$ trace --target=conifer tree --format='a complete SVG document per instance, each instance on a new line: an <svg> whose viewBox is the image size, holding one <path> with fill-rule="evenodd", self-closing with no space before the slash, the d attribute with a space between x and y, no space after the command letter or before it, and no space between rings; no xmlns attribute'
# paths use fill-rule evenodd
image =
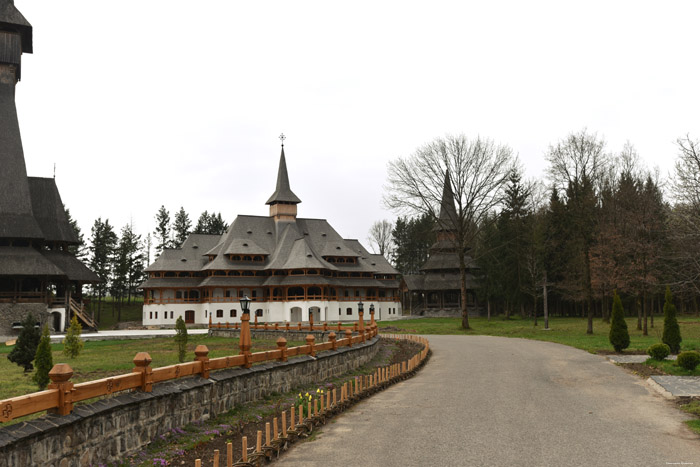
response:
<svg viewBox="0 0 700 467"><path fill-rule="evenodd" d="M163 205L162 205L157 213L155 217L157 225L154 232L156 240L155 250L158 257L163 251L163 250L172 246L170 235L171 235L170 226L170 215Z"/></svg>
<svg viewBox="0 0 700 467"><path fill-rule="evenodd" d="M186 346L188 338L187 329L184 321L181 316L177 318L175 328L176 332L175 339L178 349L178 356L179 362L183 363L185 358L186 352Z"/></svg>
<svg viewBox="0 0 700 467"><path fill-rule="evenodd" d="M63 341L64 347L63 353L72 359L78 356L82 350L84 343L80 337L82 330L82 328L75 315L71 319L70 326Z"/></svg>
<svg viewBox="0 0 700 467"><path fill-rule="evenodd" d="M175 246L180 247L185 241L189 235L192 227L192 223L187 213L182 206L179 211L175 215L173 223L173 230L175 238Z"/></svg>
<svg viewBox="0 0 700 467"><path fill-rule="evenodd" d="M10 361L24 368L24 372L26 373L33 369L33 362L35 358L37 349L41 335L39 329L35 327L36 321L32 314L28 314L22 324L23 326L18 337L17 342L13 350L6 356Z"/></svg>
<svg viewBox="0 0 700 467"><path fill-rule="evenodd" d="M680 350L680 345L682 341L680 330L676 317L676 308L673 302L673 298L669 287L667 287L665 292L664 315L664 326L662 338L662 342L669 346L673 354L677 354Z"/></svg>
<svg viewBox="0 0 700 467"><path fill-rule="evenodd" d="M609 333L609 340L616 352L620 352L629 346L630 342L630 339L626 322L624 316L624 311L621 300L616 291L614 293L610 332Z"/></svg>
<svg viewBox="0 0 700 467"><path fill-rule="evenodd" d="M45 390L50 381L49 373L53 366L52 350L50 344L50 336L48 324L45 324L42 333L36 353L34 364L36 370L33 379L37 384L40 390Z"/></svg>
<svg viewBox="0 0 700 467"><path fill-rule="evenodd" d="M90 267L97 275L100 278L101 282L93 286L93 291L96 291L98 295L98 307L97 320L99 323L102 304L102 298L107 294L108 286L112 274L113 256L117 241L117 236L107 218L104 222L99 217L94 223L92 228L89 248L91 253Z"/></svg>

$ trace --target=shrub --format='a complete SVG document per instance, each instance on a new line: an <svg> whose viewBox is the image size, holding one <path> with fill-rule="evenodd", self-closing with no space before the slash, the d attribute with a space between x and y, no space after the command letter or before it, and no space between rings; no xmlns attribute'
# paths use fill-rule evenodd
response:
<svg viewBox="0 0 700 467"><path fill-rule="evenodd" d="M50 343L50 335L48 325L45 323L36 353L34 364L36 371L33 377L33 379L37 384L40 390L45 390L50 380L49 373L53 366L52 353Z"/></svg>
<svg viewBox="0 0 700 467"><path fill-rule="evenodd" d="M670 347L666 344L662 343L658 343L651 346L647 349L647 354L652 358L660 361L665 359L670 353Z"/></svg>
<svg viewBox="0 0 700 467"><path fill-rule="evenodd" d="M33 369L32 363L34 360L41 335L39 329L35 327L36 321L30 313L22 323L23 327L19 334L15 348L8 354L7 358L12 362L23 367L25 373Z"/></svg>
<svg viewBox="0 0 700 467"><path fill-rule="evenodd" d="M674 304L670 288L667 287L665 295L664 312L664 325L662 338L662 342L668 345L671 349L671 353L676 354L680 351L680 345L682 341L680 330L676 317L676 308Z"/></svg>
<svg viewBox="0 0 700 467"><path fill-rule="evenodd" d="M72 359L78 356L83 349L84 343L80 337L82 329L82 327L74 314L70 322L70 326L63 341L64 346L63 353Z"/></svg>
<svg viewBox="0 0 700 467"><path fill-rule="evenodd" d="M679 354L677 358L677 364L681 367L689 371L693 371L700 363L700 354L696 351L684 351Z"/></svg>
<svg viewBox="0 0 700 467"><path fill-rule="evenodd" d="M187 329L184 321L181 316L176 319L175 329L176 331L175 339L178 349L178 356L179 362L183 363L185 358L186 352L186 348L188 337Z"/></svg>
<svg viewBox="0 0 700 467"><path fill-rule="evenodd" d="M626 322L624 318L624 310L620 299L615 290L613 298L613 304L611 320L611 325L609 335L609 340L616 352L620 352L630 346L630 339Z"/></svg>

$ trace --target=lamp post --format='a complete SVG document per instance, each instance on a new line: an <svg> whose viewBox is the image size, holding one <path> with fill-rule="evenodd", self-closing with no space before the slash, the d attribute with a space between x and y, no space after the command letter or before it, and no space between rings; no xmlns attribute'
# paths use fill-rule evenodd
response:
<svg viewBox="0 0 700 467"><path fill-rule="evenodd" d="M363 319L363 315L364 305L361 300L358 304L359 326L359 334L361 335L363 343L365 341L364 324Z"/></svg>
<svg viewBox="0 0 700 467"><path fill-rule="evenodd" d="M373 332L374 332L377 326L376 324L375 317L375 309L374 304L370 304L370 310L371 322L370 327L372 331Z"/></svg>
<svg viewBox="0 0 700 467"><path fill-rule="evenodd" d="M250 353L251 345L250 322L250 305L251 299L247 296L240 299L240 303L242 311L241 319L240 346L240 354L245 356L245 367L250 368L251 364L250 359L251 351Z"/></svg>

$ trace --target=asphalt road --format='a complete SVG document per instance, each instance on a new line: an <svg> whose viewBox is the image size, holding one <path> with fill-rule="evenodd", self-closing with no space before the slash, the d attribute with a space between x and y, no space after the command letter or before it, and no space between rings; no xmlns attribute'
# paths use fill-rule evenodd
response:
<svg viewBox="0 0 700 467"><path fill-rule="evenodd" d="M433 355L429 363L413 378L398 384L358 404L352 409L329 422L312 441L297 444L279 460L278 466L483 466L639 466L700 465L700 437L690 432L682 421L689 418L668 401L648 387L642 379L628 373L599 356L553 343L482 336L429 336Z"/></svg>

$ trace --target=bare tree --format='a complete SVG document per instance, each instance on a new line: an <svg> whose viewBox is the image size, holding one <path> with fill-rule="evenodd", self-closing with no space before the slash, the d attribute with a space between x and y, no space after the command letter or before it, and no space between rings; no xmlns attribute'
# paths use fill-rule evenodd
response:
<svg viewBox="0 0 700 467"><path fill-rule="evenodd" d="M679 148L680 152L679 156L675 164L675 177L673 187L677 200L691 206L696 208L700 207L700 142L696 140L692 140L688 134L685 138L678 138L676 142Z"/></svg>
<svg viewBox="0 0 700 467"><path fill-rule="evenodd" d="M382 255L386 257L391 253L393 224L385 219L383 220L374 222L370 228L367 239L374 252Z"/></svg>
<svg viewBox="0 0 700 467"><path fill-rule="evenodd" d="M410 156L390 162L388 169L388 184L384 202L391 209L411 213L429 214L436 221L439 229L455 232L451 239L458 254L461 283L461 300L462 328L470 329L467 310L466 267L466 252L472 245L478 232L483 226L490 212L500 205L503 195L503 190L516 160L511 147L497 144L490 139L478 137L470 140L464 135L449 136L438 138L418 149ZM441 199L451 196L454 202L452 206L442 206Z"/></svg>
<svg viewBox="0 0 700 467"><path fill-rule="evenodd" d="M600 183L607 164L607 155L605 151L605 142L594 134L590 134L585 129L578 133L572 133L548 150L546 158L550 165L548 170L551 181L561 189L567 199L572 227L572 231L576 236L577 249L580 253L581 274L577 274L577 281L581 287L581 291L587 303L587 334L593 334L593 304L590 255L596 228L596 183Z"/></svg>

